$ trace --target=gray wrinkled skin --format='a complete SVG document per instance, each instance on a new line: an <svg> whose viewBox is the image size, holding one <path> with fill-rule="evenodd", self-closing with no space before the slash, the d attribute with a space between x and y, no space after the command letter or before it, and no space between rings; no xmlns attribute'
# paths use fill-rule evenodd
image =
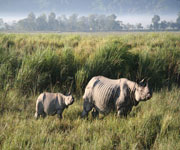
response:
<svg viewBox="0 0 180 150"><path fill-rule="evenodd" d="M149 89L148 84L149 83L144 83L144 81L142 81L138 84L134 82L124 78L122 78L115 80L111 79L101 76L96 76L91 79L87 85L85 89L85 92L83 96L84 101L83 108L82 117L88 116L88 112L92 110L93 108L92 115L94 117L95 117L100 113L104 114L108 114L111 110L116 110L119 117L120 116L127 116L127 114L131 111L133 106L137 106L140 101L145 101L151 98L152 94Z"/></svg>
<svg viewBox="0 0 180 150"><path fill-rule="evenodd" d="M53 93L43 92L45 93L41 93L37 99L36 104L36 110L35 117L37 120L39 116L43 116L44 117L47 115L53 115L57 114L59 118L62 118L62 114L64 109L67 108L68 108L69 105L73 104L74 100L74 98L70 95L66 96L60 93Z"/></svg>

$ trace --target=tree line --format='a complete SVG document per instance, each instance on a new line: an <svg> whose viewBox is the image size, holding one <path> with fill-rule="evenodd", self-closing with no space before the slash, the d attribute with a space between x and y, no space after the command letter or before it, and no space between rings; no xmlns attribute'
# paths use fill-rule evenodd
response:
<svg viewBox="0 0 180 150"><path fill-rule="evenodd" d="M117 31L139 31L143 30L156 31L172 30L176 31L180 30L180 13L178 13L177 18L175 22L169 22L164 20L160 21L161 20L159 15L154 15L152 19L152 23L145 28L143 27L141 23L139 23L135 25L129 24L125 24L121 21L117 20L117 16L113 14L111 15L100 15L94 14L87 16L80 16L80 18L77 14L73 14L68 17L66 15L62 15L57 17L55 13L51 12L48 16L45 14L40 15L36 17L36 15L35 14L31 12L27 17L16 22L15 21L11 24L8 24L3 21L3 19L0 19L0 31L25 31L32 32L41 31L46 32L50 31L61 32L96 32Z"/></svg>

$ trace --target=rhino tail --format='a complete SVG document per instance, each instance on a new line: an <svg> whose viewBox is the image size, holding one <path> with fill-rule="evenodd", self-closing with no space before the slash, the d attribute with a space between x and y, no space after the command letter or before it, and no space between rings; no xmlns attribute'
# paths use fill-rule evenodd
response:
<svg viewBox="0 0 180 150"><path fill-rule="evenodd" d="M36 102L36 111L34 116L36 120L37 118L38 120L39 114L40 116L39 111L39 103L40 103L38 99Z"/></svg>
<svg viewBox="0 0 180 150"><path fill-rule="evenodd" d="M84 101L86 99L86 95L84 93L83 97Z"/></svg>
<svg viewBox="0 0 180 150"><path fill-rule="evenodd" d="M45 93L42 93L38 98L36 102L36 108L35 117L37 120L40 114L41 116L41 112L42 114L44 109L43 105L45 98Z"/></svg>

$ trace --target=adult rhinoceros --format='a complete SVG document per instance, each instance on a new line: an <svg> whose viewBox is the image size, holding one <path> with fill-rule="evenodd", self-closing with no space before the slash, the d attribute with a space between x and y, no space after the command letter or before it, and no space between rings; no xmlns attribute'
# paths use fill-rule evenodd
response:
<svg viewBox="0 0 180 150"><path fill-rule="evenodd" d="M101 76L95 76L90 80L85 89L85 92L83 96L84 101L83 108L82 117L88 116L88 112L92 110L92 108L94 108L92 114L94 117L98 115L100 113L106 114L110 112L110 110L116 110L119 117L120 116L127 116L127 114L131 111L133 106L137 106L140 101L145 101L151 98L152 94L149 89L148 84L148 83L143 80L138 85L137 83L124 78L116 79L118 80L111 79Z"/></svg>
<svg viewBox="0 0 180 150"><path fill-rule="evenodd" d="M64 95L60 93L53 93L43 92L45 93L41 93L38 98L36 102L36 111L35 116L36 120L41 114L44 118L47 115L53 115L57 114L59 118L62 118L62 114L64 109L67 108L68 108L69 105L73 104L74 100L73 96L70 94L67 96Z"/></svg>

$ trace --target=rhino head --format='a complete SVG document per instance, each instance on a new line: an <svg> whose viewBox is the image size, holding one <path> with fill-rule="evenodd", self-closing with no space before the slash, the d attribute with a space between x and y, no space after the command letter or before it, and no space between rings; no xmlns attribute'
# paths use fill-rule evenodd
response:
<svg viewBox="0 0 180 150"><path fill-rule="evenodd" d="M150 90L148 85L148 81L144 81L146 80L144 79L140 81L139 84L136 85L135 96L136 101L144 101L149 100L152 96L152 94L151 90Z"/></svg>
<svg viewBox="0 0 180 150"><path fill-rule="evenodd" d="M65 105L68 106L73 104L74 102L74 97L70 94L72 93L68 93L68 95L66 95L65 101Z"/></svg>

